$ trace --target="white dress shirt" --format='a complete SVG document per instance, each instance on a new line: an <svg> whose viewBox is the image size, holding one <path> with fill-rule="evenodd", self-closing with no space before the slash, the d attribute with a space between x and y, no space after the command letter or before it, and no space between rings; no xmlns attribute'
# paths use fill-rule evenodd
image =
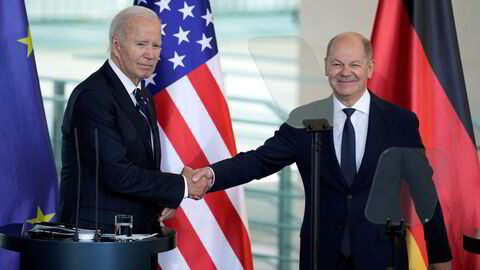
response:
<svg viewBox="0 0 480 270"><path fill-rule="evenodd" d="M354 108L355 111L350 118L355 131L355 144L356 166L357 172L358 172L364 155L367 135L368 131L368 126L370 105L371 97L368 91L365 91L361 98L350 108ZM339 164L341 167L341 145L344 125L347 118L346 114L341 110L347 107L343 104L333 95L333 137L335 152Z"/></svg>
<svg viewBox="0 0 480 270"><path fill-rule="evenodd" d="M134 105L138 104L137 103L133 92L138 88L140 89L141 87L141 83L137 84L139 85L134 85L132 81L123 73L111 59L109 59L108 62L114 72L120 80L127 91Z"/></svg>
<svg viewBox="0 0 480 270"><path fill-rule="evenodd" d="M140 81L138 85L134 85L132 81L123 73L111 59L109 59L108 62L114 72L120 80L127 91L135 107L137 103L134 93L135 89L141 89L141 85ZM188 189L186 177L182 174L184 181L185 187L184 194L184 198L188 198ZM156 151L153 148L153 138L152 129L150 134L152 150Z"/></svg>
<svg viewBox="0 0 480 270"><path fill-rule="evenodd" d="M111 59L108 60L108 61L114 72L120 80L127 91L135 107L137 106L137 103L134 92L136 88L141 89L141 84L139 81L138 85L134 85L132 81L121 71ZM154 146L152 130L150 130L151 147L153 152L155 151ZM145 114L144 117L146 117Z"/></svg>

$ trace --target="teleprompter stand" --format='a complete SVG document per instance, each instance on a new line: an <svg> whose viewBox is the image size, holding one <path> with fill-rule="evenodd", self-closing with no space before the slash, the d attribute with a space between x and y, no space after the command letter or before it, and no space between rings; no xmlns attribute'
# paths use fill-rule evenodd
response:
<svg viewBox="0 0 480 270"><path fill-rule="evenodd" d="M320 185L319 181L320 177L320 168L321 160L320 156L322 144L320 137L320 132L327 131L331 128L327 119L305 119L303 123L307 131L311 133L311 174L312 178L310 182L311 184L312 199L311 214L312 219L311 234L311 241L310 245L313 256L311 256L312 261L311 263L312 269L319 269L319 265L315 254L318 254L319 248L318 234L319 222L318 214L319 212L319 203Z"/></svg>

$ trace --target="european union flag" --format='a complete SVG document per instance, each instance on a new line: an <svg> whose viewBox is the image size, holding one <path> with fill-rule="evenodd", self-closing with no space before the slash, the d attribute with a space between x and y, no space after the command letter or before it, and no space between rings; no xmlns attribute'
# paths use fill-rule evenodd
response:
<svg viewBox="0 0 480 270"><path fill-rule="evenodd" d="M57 188L57 176L53 158L35 63L30 30L26 14L25 5L23 0L0 1L0 168L0 226L10 223L16 223L46 221L52 219L55 213ZM0 248L0 269L18 269L18 253L7 251Z"/></svg>

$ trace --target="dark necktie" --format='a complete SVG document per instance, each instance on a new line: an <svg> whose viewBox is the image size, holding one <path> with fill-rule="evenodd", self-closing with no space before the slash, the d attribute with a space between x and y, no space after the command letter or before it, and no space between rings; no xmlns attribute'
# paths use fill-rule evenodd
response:
<svg viewBox="0 0 480 270"><path fill-rule="evenodd" d="M144 120L144 125L146 128L148 132L148 137L151 140L152 126L152 119L149 112L148 105L148 98L144 96L141 92L142 91L138 88L134 90L134 94L137 104L136 103L136 108L142 116L141 118ZM153 143L150 141L151 145ZM153 147L152 145L152 149L153 151Z"/></svg>
<svg viewBox="0 0 480 270"><path fill-rule="evenodd" d="M351 186L352 183L356 174L356 159L355 146L356 148L355 139L355 131L351 121L351 116L356 110L352 108L346 108L342 110L346 114L347 118L345 122L343 131L341 147L341 168L348 185Z"/></svg>
<svg viewBox="0 0 480 270"><path fill-rule="evenodd" d="M137 109L143 117L142 118L144 119L146 127L148 127L149 132L150 131L151 125L151 117L148 108L148 98L144 97L140 89L139 90L138 88L134 90L134 95L137 103L136 106Z"/></svg>
<svg viewBox="0 0 480 270"><path fill-rule="evenodd" d="M342 110L346 114L347 118L345 122L343 131L341 149L341 168L348 185L349 187L352 184L356 174L355 134L355 131L350 118L355 111L355 109L351 108L346 108ZM351 254L350 242L349 233L349 226L348 221L345 226L343 239L341 247L341 252L345 257L349 257Z"/></svg>

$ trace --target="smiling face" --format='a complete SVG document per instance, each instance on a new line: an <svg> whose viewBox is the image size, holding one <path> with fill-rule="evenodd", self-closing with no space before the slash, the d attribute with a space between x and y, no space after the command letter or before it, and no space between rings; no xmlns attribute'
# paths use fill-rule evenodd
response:
<svg viewBox="0 0 480 270"><path fill-rule="evenodd" d="M371 57L367 55L362 38L359 34L353 33L346 33L335 38L332 43L331 47L325 60L325 72L334 94L340 102L349 107L356 103L363 94L367 86L367 80L372 76L375 66L375 62Z"/></svg>
<svg viewBox="0 0 480 270"><path fill-rule="evenodd" d="M136 85L143 79L147 78L152 74L159 59L161 42L161 25L159 20L155 18L150 18L138 16L129 18L124 29L113 35L112 40L112 59L122 72Z"/></svg>

